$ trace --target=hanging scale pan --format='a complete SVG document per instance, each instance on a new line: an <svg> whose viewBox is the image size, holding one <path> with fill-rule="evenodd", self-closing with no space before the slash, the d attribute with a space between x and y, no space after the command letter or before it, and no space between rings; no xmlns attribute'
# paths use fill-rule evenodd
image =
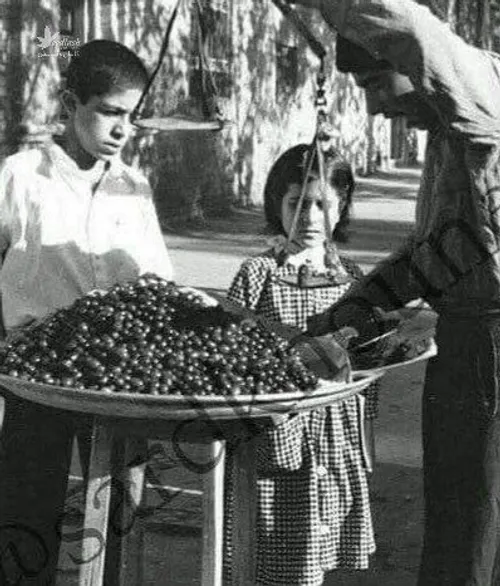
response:
<svg viewBox="0 0 500 586"><path fill-rule="evenodd" d="M197 119L192 117L172 115L167 117L148 118L138 119L134 121L135 125L141 128L160 131L175 131L180 130L189 131L194 130L198 131L203 130L217 131L222 129L227 122L223 120L215 120Z"/></svg>
<svg viewBox="0 0 500 586"><path fill-rule="evenodd" d="M185 115L177 113L171 115L142 118L140 112L146 97L159 71L168 47L171 32L182 0L178 0L169 21L156 66L141 96L132 118L133 124L139 128L156 131L199 131L208 130L213 131L221 130L229 121L223 118L216 104L218 93L215 81L208 65L203 42L202 9L199 0L195 0L198 26L198 48L200 68L202 80L202 99L205 110L210 111L211 116ZM206 83L210 83L210 97L208 94Z"/></svg>

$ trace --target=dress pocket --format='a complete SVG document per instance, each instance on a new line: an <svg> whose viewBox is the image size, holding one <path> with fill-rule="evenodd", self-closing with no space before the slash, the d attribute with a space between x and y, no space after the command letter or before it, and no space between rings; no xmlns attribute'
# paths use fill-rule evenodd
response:
<svg viewBox="0 0 500 586"><path fill-rule="evenodd" d="M303 460L303 447L305 423L304 414L298 414L289 418L275 427L267 429L256 437L257 463L258 471L262 474L270 474L282 472L291 472L299 470L302 466Z"/></svg>

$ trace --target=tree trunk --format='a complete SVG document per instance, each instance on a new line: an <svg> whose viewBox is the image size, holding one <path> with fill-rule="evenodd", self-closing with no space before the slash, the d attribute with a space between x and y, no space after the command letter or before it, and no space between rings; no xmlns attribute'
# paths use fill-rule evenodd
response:
<svg viewBox="0 0 500 586"><path fill-rule="evenodd" d="M492 39L490 7L490 0L477 0L478 4L477 18L476 39L476 46L486 49L491 49L492 43Z"/></svg>
<svg viewBox="0 0 500 586"><path fill-rule="evenodd" d="M448 2L447 17L447 22L449 23L450 27L454 32L456 28L457 16L456 12L457 10L457 0L449 0Z"/></svg>

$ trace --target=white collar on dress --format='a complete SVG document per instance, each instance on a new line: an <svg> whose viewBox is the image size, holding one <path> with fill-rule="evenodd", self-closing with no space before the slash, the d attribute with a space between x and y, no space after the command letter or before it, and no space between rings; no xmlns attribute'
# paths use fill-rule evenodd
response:
<svg viewBox="0 0 500 586"><path fill-rule="evenodd" d="M268 240L268 243L271 247L275 255L278 256L286 250L288 253L286 263L298 267L306 263L309 264L312 269L320 272L326 270L325 261L325 249L324 245L319 245L309 248L305 248L301 247L295 243L288 244L285 236L279 235Z"/></svg>

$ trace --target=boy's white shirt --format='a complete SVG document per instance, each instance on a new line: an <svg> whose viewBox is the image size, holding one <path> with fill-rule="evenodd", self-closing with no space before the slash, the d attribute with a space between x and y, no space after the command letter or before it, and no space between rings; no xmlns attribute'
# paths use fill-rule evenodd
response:
<svg viewBox="0 0 500 586"><path fill-rule="evenodd" d="M0 278L4 323L7 331L67 306L93 289L106 289L116 283L132 279L145 272L153 272L166 279L173 279L173 271L158 221L149 184L143 175L117 159L113 160L94 195L91 188L102 176L105 164L99 161L91 170L84 171L54 142L43 148L21 152L6 159L0 169L0 255L4 255Z"/></svg>

